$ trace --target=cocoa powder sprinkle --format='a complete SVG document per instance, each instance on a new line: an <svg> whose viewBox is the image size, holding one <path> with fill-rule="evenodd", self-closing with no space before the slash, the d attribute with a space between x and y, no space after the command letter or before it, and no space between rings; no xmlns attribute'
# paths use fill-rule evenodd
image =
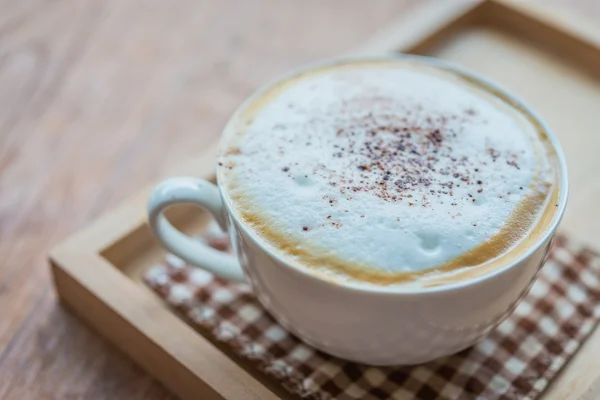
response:
<svg viewBox="0 0 600 400"><path fill-rule="evenodd" d="M464 156L451 147L459 145L452 139L461 134L462 123L480 118L475 108L467 108L453 113L424 115L424 106L419 104L397 105L376 94L368 101L375 101L381 112L352 114L346 119L340 118L338 126L332 126L331 134L335 139L334 150L331 154L336 160L336 165L349 159L345 175L336 167L329 170L327 163L316 163L312 173L326 179L325 183L337 189L343 197L339 201L348 202L366 193L374 195L385 201L394 203L409 199L408 206L414 206L416 201L424 207L430 207L432 202L443 203L450 195L452 206L457 206L459 199L453 195L461 185L485 185L482 179L486 174L479 175L480 169L490 168L485 160L505 163L520 170L518 154L510 153L489 146L482 155ZM298 143L310 146L315 137L308 134ZM332 206L339 206L338 200L325 196L325 200ZM482 193L484 188L475 186L473 192ZM469 192L466 200L477 201ZM403 107L399 117L394 107ZM285 173L290 171L289 165L280 169ZM351 105L343 104L342 111ZM330 221L333 216L329 215L325 218ZM336 228L342 224L332 223ZM304 225L303 230L308 231L308 227Z"/></svg>

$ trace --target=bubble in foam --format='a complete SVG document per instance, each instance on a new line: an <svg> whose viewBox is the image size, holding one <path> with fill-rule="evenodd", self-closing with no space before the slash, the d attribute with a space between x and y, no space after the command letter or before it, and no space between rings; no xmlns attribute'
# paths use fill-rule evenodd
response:
<svg viewBox="0 0 600 400"><path fill-rule="evenodd" d="M429 231L424 231L426 232L421 232L417 234L420 240L420 248L426 253L435 253L440 250L441 242L440 244L441 239L438 233Z"/></svg>
<svg viewBox="0 0 600 400"><path fill-rule="evenodd" d="M326 68L298 79L270 97L255 115L241 136L233 140L238 152L224 152L221 161L235 164L224 183L235 196L235 207L241 211L249 211L270 226L269 234L290 240L287 250L298 248L311 250L294 256L317 267L346 267L386 273L418 272L441 266L491 240L500 232L517 209L540 190L540 181L550 181L549 164L542 140L527 119L501 100L450 73L405 62L376 65L348 65L337 68ZM339 261L331 260L332 252Z"/></svg>

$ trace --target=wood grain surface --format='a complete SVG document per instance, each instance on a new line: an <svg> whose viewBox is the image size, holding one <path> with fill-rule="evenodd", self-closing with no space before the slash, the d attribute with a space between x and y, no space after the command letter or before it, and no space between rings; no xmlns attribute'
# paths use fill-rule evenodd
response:
<svg viewBox="0 0 600 400"><path fill-rule="evenodd" d="M1 0L0 13L0 399L169 399L172 395L68 313L56 301L45 259L49 247L155 179L162 170L198 153L216 139L230 112L260 84L299 64L347 51L408 7L410 2L394 0L360 1L280 1L128 0L83 1Z"/></svg>
<svg viewBox="0 0 600 400"><path fill-rule="evenodd" d="M162 170L194 155L214 141L231 111L260 84L299 64L345 52L412 6L413 1L385 0L368 1L182 0L171 2L156 0L53 0L0 0L0 261L0 399L171 399L171 394L64 310L55 299L45 258L50 247L158 177ZM592 0L576 1L574 7L600 17L600 6Z"/></svg>

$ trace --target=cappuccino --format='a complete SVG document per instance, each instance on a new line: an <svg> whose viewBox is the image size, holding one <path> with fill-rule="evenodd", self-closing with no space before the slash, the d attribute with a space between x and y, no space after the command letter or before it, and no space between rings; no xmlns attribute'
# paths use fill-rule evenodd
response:
<svg viewBox="0 0 600 400"><path fill-rule="evenodd" d="M219 183L226 188L226 199L232 210L273 252L311 273L339 282L366 285L438 285L483 274L518 258L545 233L554 218L558 196L556 157L542 129L526 111L493 89L458 72L409 58L395 61L357 61L316 68L270 86L244 106L229 123L219 157Z"/></svg>

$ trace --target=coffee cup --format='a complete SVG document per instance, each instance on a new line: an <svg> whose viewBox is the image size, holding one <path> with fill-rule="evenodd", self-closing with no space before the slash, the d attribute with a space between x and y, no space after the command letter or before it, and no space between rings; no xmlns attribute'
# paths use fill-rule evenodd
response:
<svg viewBox="0 0 600 400"><path fill-rule="evenodd" d="M190 263L228 280L249 283L258 299L282 326L313 347L341 358L372 365L414 365L457 352L478 342L508 316L527 292L547 257L566 205L568 186L565 159L557 139L546 124L533 110L512 94L476 74L437 59L419 56L398 55L374 57L339 58L303 67L265 86L241 105L226 126L220 152L223 158L217 166L217 184L191 177L169 178L155 188L148 202L148 216L150 227L165 248ZM344 262L331 262L342 269L328 268L328 258L319 257L315 263L324 265L323 269L307 266L312 260L305 242L286 244L256 228L251 214L239 210L245 206L232 193L237 189L228 184L230 173L241 165L227 164L231 154L240 150L232 145L235 136L255 119L248 116L273 98L273 87L279 93L293 81L321 70L357 65L384 63L386 68L397 62L454 74L464 82L475 85L516 112L539 130L544 142L552 151L555 184L551 187L528 234L503 251L512 257L492 257L481 265L462 265L458 268L425 268L417 271L364 273L345 277ZM235 256L215 250L175 229L164 216L164 209L180 203L194 204L210 212L221 228L230 235ZM404 206L417 196L403 199L381 198L379 186L389 185L396 197L413 195L405 189L407 178L391 179L402 183L393 185L385 177L394 174L384 170L373 190L358 190L356 196L370 196L388 208L401 201ZM502 168L514 168L514 177L525 168L507 158L506 164L491 151L489 166L503 162ZM436 134L416 143L438 154L443 151ZM481 127L486 125L484 120L469 122L474 113L467 109L463 125ZM304 190L306 183L284 165L283 172ZM380 174L361 164L352 174ZM296 237L312 233L313 226L302 226ZM315 246L315 252L328 251L329 241ZM345 75L331 85L345 85L350 78ZM332 229L329 219L313 229ZM442 203L447 194L434 194L433 200ZM475 196L480 181L470 179ZM394 140L397 133L388 130L384 133ZM417 256L410 255L416 264L424 264ZM417 180L413 190L424 190ZM341 229L327 235L345 235ZM462 174L455 182L467 183ZM353 195L344 192L343 202ZM344 210L339 208L340 218L345 218ZM274 223L262 220L262 227ZM296 248L305 248L301 255ZM482 252L491 251L481 246Z"/></svg>

